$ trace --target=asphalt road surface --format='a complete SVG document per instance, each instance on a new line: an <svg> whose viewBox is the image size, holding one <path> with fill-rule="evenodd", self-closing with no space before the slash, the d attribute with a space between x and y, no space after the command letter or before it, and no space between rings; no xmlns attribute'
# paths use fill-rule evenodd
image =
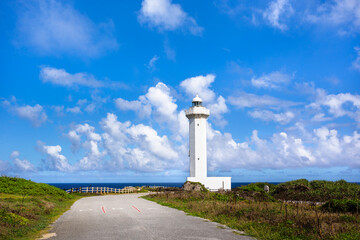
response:
<svg viewBox="0 0 360 240"><path fill-rule="evenodd" d="M168 240L177 239L190 239L194 240L199 239L203 240L208 239L212 240L221 239L254 239L243 235L238 235L242 233L226 227L220 224L208 221L204 219L187 215L183 212L178 210L162 206L156 203L139 198L142 194L124 194L122 195L109 195L83 198L74 203L70 210L63 214L54 224L48 236L50 240L72 240L125 239L143 240L144 239Z"/></svg>

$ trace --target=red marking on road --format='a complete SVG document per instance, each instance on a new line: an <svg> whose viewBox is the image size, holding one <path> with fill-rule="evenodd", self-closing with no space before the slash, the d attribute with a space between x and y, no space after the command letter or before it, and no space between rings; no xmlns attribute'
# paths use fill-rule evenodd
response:
<svg viewBox="0 0 360 240"><path fill-rule="evenodd" d="M105 214L106 213L104 207L102 205L102 210Z"/></svg>
<svg viewBox="0 0 360 240"><path fill-rule="evenodd" d="M140 211L140 210L134 206L131 206L138 211L139 213Z"/></svg>

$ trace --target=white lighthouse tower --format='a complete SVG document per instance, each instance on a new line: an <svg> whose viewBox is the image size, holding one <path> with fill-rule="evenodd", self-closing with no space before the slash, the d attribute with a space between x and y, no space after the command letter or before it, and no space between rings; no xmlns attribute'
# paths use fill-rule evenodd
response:
<svg viewBox="0 0 360 240"><path fill-rule="evenodd" d="M187 179L187 181L196 182L201 182L204 186L210 190L216 191L220 189L229 190L231 189L231 177L207 177L207 152L206 131L207 119L210 115L210 111L202 105L202 99L197 95L192 101L192 107L185 111L186 116L189 120L189 146L190 168L190 175Z"/></svg>

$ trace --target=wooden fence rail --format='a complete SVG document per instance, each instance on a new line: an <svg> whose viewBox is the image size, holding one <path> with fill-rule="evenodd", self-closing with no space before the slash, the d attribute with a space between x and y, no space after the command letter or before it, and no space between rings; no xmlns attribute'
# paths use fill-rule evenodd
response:
<svg viewBox="0 0 360 240"><path fill-rule="evenodd" d="M133 193L135 190L135 188L123 188L123 189L104 187L81 187L77 188L73 188L66 190L64 190L68 193L76 193L74 192L81 193L95 193L99 194L110 193L117 193L121 194L128 193Z"/></svg>
<svg viewBox="0 0 360 240"><path fill-rule="evenodd" d="M68 193L76 193L74 192L81 193L95 193L99 194L112 193L120 193L118 194L131 193L136 192L137 188L133 187L126 187L122 189L117 188L103 187L79 187L77 188L73 188L66 190L64 190ZM163 186L143 186L144 188L157 189L164 189L169 187Z"/></svg>

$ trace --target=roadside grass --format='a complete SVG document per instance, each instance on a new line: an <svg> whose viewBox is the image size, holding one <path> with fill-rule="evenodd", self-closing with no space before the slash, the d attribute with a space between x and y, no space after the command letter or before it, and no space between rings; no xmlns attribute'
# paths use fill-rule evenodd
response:
<svg viewBox="0 0 360 240"><path fill-rule="evenodd" d="M279 186L271 186L272 190L267 194L263 189L264 183L257 183L235 189L230 192L217 193L205 192L187 192L183 191L159 193L143 196L143 198L156 202L162 205L182 210L191 215L205 218L226 225L231 228L241 231L258 239L269 239L276 240L291 239L295 240L306 239L352 240L360 239L360 225L359 202L360 186L343 181L339 182L318 181L313 185L302 180L289 182ZM325 196L331 196L343 199L335 201ZM276 191L276 187L280 187L282 191ZM321 193L321 185L325 186ZM294 201L290 196L295 197ZM284 189L289 189L287 193Z"/></svg>
<svg viewBox="0 0 360 240"><path fill-rule="evenodd" d="M45 229L54 221L66 211L68 210L75 201L85 196L90 196L90 194L73 194L69 195L62 190L46 184L41 184L20 178L0 177L0 239L6 240L15 239L34 239L38 237L41 231Z"/></svg>

